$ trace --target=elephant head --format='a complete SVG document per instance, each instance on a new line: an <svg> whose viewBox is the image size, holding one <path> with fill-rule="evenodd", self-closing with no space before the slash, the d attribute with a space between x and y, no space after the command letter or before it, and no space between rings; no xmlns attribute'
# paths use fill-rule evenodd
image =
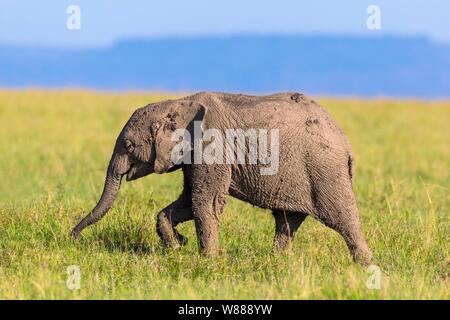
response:
<svg viewBox="0 0 450 320"><path fill-rule="evenodd" d="M94 208L72 231L72 235L75 239L84 228L100 220L110 209L118 193L122 178L125 174L127 181L138 179L152 173L162 173L174 170L178 167L173 162L171 156L172 149L178 142L171 139L174 131L178 129L185 129L192 132L194 121L203 121L207 109L199 103L187 100L174 100L155 104L151 104L135 111L118 136L112 156L108 166L102 195Z"/></svg>

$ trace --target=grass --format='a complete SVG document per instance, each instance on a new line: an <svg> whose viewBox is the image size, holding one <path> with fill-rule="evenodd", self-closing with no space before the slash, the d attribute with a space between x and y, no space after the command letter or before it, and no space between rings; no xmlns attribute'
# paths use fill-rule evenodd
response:
<svg viewBox="0 0 450 320"><path fill-rule="evenodd" d="M369 275L366 270L353 264L342 239L333 231L310 218L302 226L288 255L273 255L271 251L274 223L268 212L231 198L224 212L220 237L223 254L211 259L199 256L193 223L185 223L178 229L191 240L187 246L177 251L163 250L155 231L155 221L157 212L176 198L181 189L181 175L177 172L164 175L153 175L131 183L124 182L115 206L101 222L85 231L80 242L73 242L69 236L70 230L95 204L101 192L105 171L116 136L135 108L168 97L163 95L139 93L97 93L85 91L30 91L0 91L0 298L13 299L249 299L449 299L450 133L450 102L439 102L339 99L318 99L336 118L352 142L356 156L355 188L364 230L382 273L380 290L370 290L365 286ZM81 271L80 290L69 290L66 283L68 278L67 269L69 265L78 265Z"/></svg>

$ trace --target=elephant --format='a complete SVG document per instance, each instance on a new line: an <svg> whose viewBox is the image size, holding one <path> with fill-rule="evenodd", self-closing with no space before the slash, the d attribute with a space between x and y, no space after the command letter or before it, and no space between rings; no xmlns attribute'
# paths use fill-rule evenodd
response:
<svg viewBox="0 0 450 320"><path fill-rule="evenodd" d="M200 253L207 255L216 255L219 251L219 229L221 215L229 195L261 208L271 210L275 221L274 249L279 252L289 249L294 236L306 217L310 216L339 233L343 238L355 262L368 266L374 258L363 234L352 183L354 172L354 157L348 139L332 117L317 103L302 93L286 92L262 96L212 92L201 92L186 97L149 104L135 111L118 136L107 171L102 194L96 206L72 231L71 236L76 239L84 228L100 220L111 207L118 192L123 175L130 181L155 173L160 174L182 169L184 181L181 195L157 215L156 230L164 245L173 249L185 244L188 240L176 230L176 225L194 219ZM174 158L173 151L181 141L172 138L177 129L191 134L200 127L203 133L212 128L219 134L231 129L254 130L276 130L278 140L271 138L270 145L278 144L278 166L275 174L263 174L261 169L267 165L264 161L250 162L227 162L185 161L194 158L193 151L207 148L197 137L196 148L186 149L182 160ZM253 146L246 139L243 151Z"/></svg>

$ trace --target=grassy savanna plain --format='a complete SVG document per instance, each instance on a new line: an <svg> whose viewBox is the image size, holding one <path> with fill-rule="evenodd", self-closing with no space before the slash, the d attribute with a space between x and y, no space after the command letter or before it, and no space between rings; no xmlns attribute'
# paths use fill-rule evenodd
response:
<svg viewBox="0 0 450 320"><path fill-rule="evenodd" d="M335 117L350 139L356 156L356 173L354 181L363 228L382 273L380 290L369 290L365 284L371 274L365 269L354 264L342 239L338 234L309 217L297 234L290 254L272 254L274 222L270 212L230 198L223 215L220 237L222 252L217 258L199 256L193 221L180 225L179 230L190 239L188 245L177 251L166 250L161 245L155 231L156 214L181 192L181 173L154 175L129 183L124 181L114 206L101 222L85 230L79 241L75 242L69 237L70 230L95 204L101 194L105 172L117 135L133 111L139 107L171 96L148 93L104 93L85 91L0 91L0 298L9 299L299 299L449 299L450 131L450 102L433 102L377 99L371 100L316 98ZM78 265L81 272L80 290L69 290L67 267Z"/></svg>

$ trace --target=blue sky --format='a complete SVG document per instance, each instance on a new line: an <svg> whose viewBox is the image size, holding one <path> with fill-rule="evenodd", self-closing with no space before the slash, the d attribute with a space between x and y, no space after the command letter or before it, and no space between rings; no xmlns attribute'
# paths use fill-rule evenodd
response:
<svg viewBox="0 0 450 320"><path fill-rule="evenodd" d="M86 47L107 46L121 39L172 36L224 35L247 33L332 34L370 35L377 34L384 35L389 34L410 36L423 35L440 42L450 43L450 1L442 0L353 0L331 1L317 0L313 1L277 0L270 1L264 0L170 0L166 1L140 0L121 1L117 0L43 0L35 1L13 0L0 0L0 44L43 45L66 47ZM66 8L72 4L79 5L81 10L81 30L72 31L66 28L67 13ZM378 5L381 10L381 31L368 30L366 26L367 14L366 9L371 4Z"/></svg>

